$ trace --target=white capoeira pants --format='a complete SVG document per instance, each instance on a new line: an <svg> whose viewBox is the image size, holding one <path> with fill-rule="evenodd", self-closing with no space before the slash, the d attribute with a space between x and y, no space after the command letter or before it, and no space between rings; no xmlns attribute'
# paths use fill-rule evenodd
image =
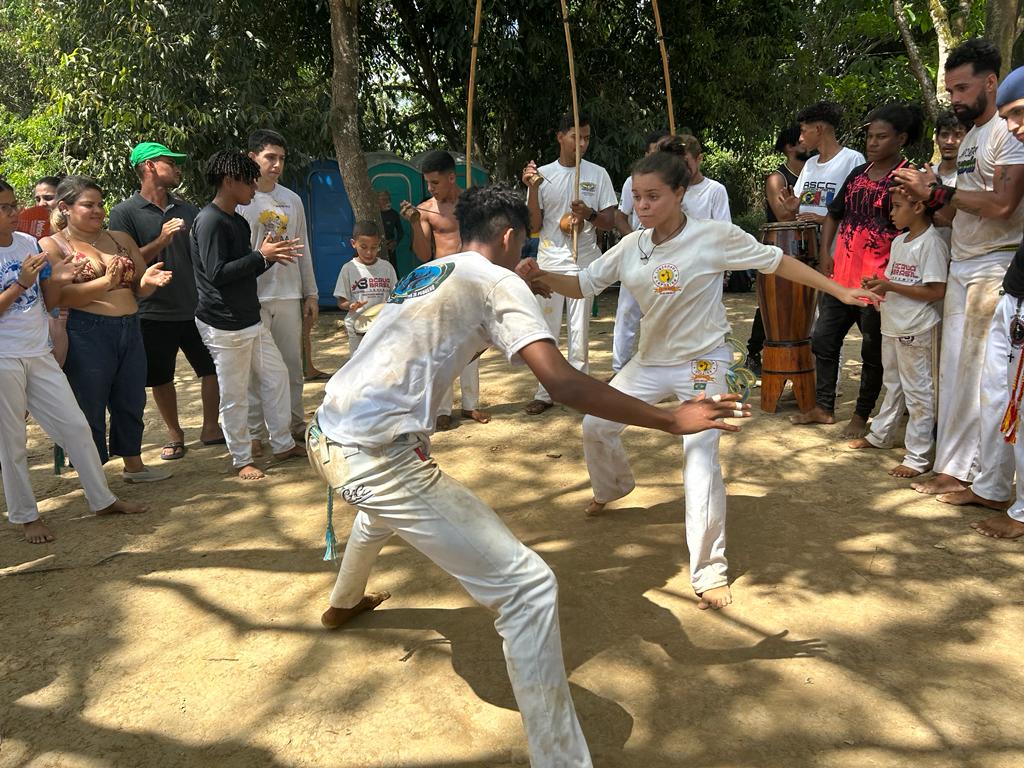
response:
<svg viewBox="0 0 1024 768"><path fill-rule="evenodd" d="M728 584L725 550L726 493L719 460L720 430L711 429L701 433L682 437L685 465L683 473L686 537L690 560L691 582L697 594ZM711 359L689 361L671 366L646 366L633 359L610 381L610 386L653 405L671 394L684 401L705 393L707 397L728 392L726 377L728 351L716 350ZM589 415L583 419L583 449L596 501L606 503L627 495L636 485L621 439L625 425Z"/></svg>
<svg viewBox="0 0 1024 768"><path fill-rule="evenodd" d="M593 297L578 299L567 298L553 291L550 297L537 296L537 301L550 331L556 339L560 338L563 310L567 316L566 322L567 332L567 360L575 368L585 373L589 371L588 359L590 310L593 302ZM535 394L535 399L547 402L553 401L550 395L540 383ZM566 274L578 274L574 272Z"/></svg>
<svg viewBox="0 0 1024 768"><path fill-rule="evenodd" d="M1016 298L1004 294L999 300L992 318L986 344L981 388L980 419L979 469L972 486L974 493L983 498L995 501L1008 501L1013 498L1015 453L1014 445L1006 442L1001 431L1001 425L1008 403L1020 350L1012 348L1009 339L1010 324L1018 311ZM1018 441L1024 440L1024 435Z"/></svg>
<svg viewBox="0 0 1024 768"><path fill-rule="evenodd" d="M371 570L384 543L395 533L459 581L474 600L498 614L494 625L502 638L508 673L527 735L531 765L537 768L587 768L593 764L572 703L562 656L555 575L541 557L521 543L486 504L465 487L443 473L429 455L428 439L407 434L384 448L372 449L343 446L309 436L307 445L312 465L340 496L358 508L329 604L350 609L362 599Z"/></svg>
<svg viewBox="0 0 1024 768"><path fill-rule="evenodd" d="M220 394L219 420L235 468L241 468L252 463L252 447L249 429L249 388L254 377L258 384L264 419L269 431L269 439L273 453L284 453L295 445L290 429L289 387L288 372L269 330L262 322L240 330L223 330L212 327L197 318L196 323L203 341L209 350L214 361Z"/></svg>
<svg viewBox="0 0 1024 768"><path fill-rule="evenodd" d="M1024 435L1021 431L1024 426L1018 423L1018 434L1015 444L1006 444L1001 433L997 437L1012 452L1016 477L1015 498L1007 513L1011 518L1024 524ZM1006 366L1007 392L1012 391L1017 368L1022 352L1021 347L1011 347L1007 338L1007 354L1002 357L1002 361ZM1005 306L1002 302L1006 301L1011 307L1011 313L1016 310L1016 300L1009 296L1004 296L996 315L1004 315ZM1005 337L1008 326L1005 326L1001 331ZM993 323L993 333L999 332ZM1002 500L1006 497L1001 497L997 500ZM1010 314L1009 319L1014 315Z"/></svg>
<svg viewBox="0 0 1024 768"><path fill-rule="evenodd" d="M1005 390L1004 377L984 379L982 375L984 364L986 343L1005 273L1013 254L1009 252L997 252L967 260L951 262L945 297L939 375L938 429L934 469L936 473L947 474L965 482L973 481L979 469L981 433L981 402L997 403Z"/></svg>
<svg viewBox="0 0 1024 768"><path fill-rule="evenodd" d="M613 372L618 373L632 357L635 351L640 322L642 317L642 312L636 300L625 287L620 284L618 295L613 333L613 345L612 368Z"/></svg>
<svg viewBox="0 0 1024 768"><path fill-rule="evenodd" d="M461 400L460 409L468 411L476 410L480 405L479 356L464 368L459 378L461 393ZM451 416L454 399L454 380L452 385L442 397L438 415Z"/></svg>
<svg viewBox="0 0 1024 768"><path fill-rule="evenodd" d="M73 392L64 374L51 354L23 358L0 358L0 461L2 480L9 522L16 524L30 523L38 519L39 515L28 471L25 413L29 412L49 436L65 450L77 473L91 511L95 512L113 504L117 499L108 486L88 422L78 406Z"/></svg>
<svg viewBox="0 0 1024 768"><path fill-rule="evenodd" d="M874 447L888 449L894 445L904 407L909 411L909 418L906 428L904 442L907 451L902 464L923 473L931 467L934 447L935 406L934 377L933 373L937 338L937 326L914 336L895 337L882 336L883 383L885 387L885 397L877 414L871 422L871 429L865 438Z"/></svg>
<svg viewBox="0 0 1024 768"><path fill-rule="evenodd" d="M261 301L261 322L269 331L287 370L291 419L290 427L292 434L301 435L305 429L305 417L302 400L304 383L302 359L302 319L303 303L301 299L272 299ZM249 393L249 427L251 439L265 439L268 435L260 394L260 386L254 375L251 381Z"/></svg>

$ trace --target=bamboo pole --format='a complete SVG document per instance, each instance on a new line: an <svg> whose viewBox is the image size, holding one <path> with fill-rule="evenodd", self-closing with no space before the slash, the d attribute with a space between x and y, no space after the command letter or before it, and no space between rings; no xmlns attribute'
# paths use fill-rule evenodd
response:
<svg viewBox="0 0 1024 768"><path fill-rule="evenodd" d="M573 200L579 200L581 167L579 108L575 73L574 56L569 21L567 0L560 0L565 37L569 69L574 127L575 151L575 171ZM572 224L572 253L574 262L578 260L578 244L579 228L574 218Z"/></svg>
<svg viewBox="0 0 1024 768"><path fill-rule="evenodd" d="M476 2L471 54L468 95L465 163L466 167L465 178L465 185L467 190L471 187L472 183L473 113L477 56L482 14L482 0L477 0Z"/></svg>
<svg viewBox="0 0 1024 768"><path fill-rule="evenodd" d="M658 4L658 0L652 0L652 5L656 28L656 33L662 61L667 103L669 130L670 134L675 134L675 127L674 112L671 89L669 64L667 51L664 38Z"/></svg>

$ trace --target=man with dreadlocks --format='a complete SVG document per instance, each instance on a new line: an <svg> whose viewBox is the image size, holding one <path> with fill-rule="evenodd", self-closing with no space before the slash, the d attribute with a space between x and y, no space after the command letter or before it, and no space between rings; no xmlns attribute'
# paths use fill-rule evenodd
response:
<svg viewBox="0 0 1024 768"><path fill-rule="evenodd" d="M264 473L254 465L248 430L248 390L251 376L257 379L274 458L282 460L306 454L304 448L297 446L291 434L288 371L268 329L262 325L256 278L278 263L291 263L302 254L299 239L274 241L269 235L255 251L251 249L249 224L235 209L252 201L260 173L259 166L244 154L233 151L219 151L210 157L206 166L206 179L215 189L214 199L196 217L192 231L192 251L198 297L196 325L214 360L220 393L220 422L234 466L242 480L263 479Z"/></svg>

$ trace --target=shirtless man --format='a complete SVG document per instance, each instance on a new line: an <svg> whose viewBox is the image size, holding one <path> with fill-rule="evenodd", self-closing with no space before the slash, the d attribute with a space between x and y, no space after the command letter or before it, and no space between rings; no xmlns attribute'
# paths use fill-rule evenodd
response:
<svg viewBox="0 0 1024 768"><path fill-rule="evenodd" d="M431 197L419 206L414 206L408 201L402 201L399 212L412 223L412 248L418 260L427 262L460 252L462 244L458 223L453 213L460 193L455 177L455 161L447 151L431 151L424 156L421 169ZM461 415L481 423L488 423L491 415L479 409L479 362L477 358L467 365L460 377L462 404ZM435 427L438 432L452 428L451 410L454 394L454 383L443 402Z"/></svg>

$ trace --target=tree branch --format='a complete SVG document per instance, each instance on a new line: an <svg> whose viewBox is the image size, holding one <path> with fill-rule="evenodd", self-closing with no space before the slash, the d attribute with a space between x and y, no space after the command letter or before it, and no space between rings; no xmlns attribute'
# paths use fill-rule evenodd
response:
<svg viewBox="0 0 1024 768"><path fill-rule="evenodd" d="M902 0L893 0L893 8L894 16L906 49L912 72L920 84L930 116L933 120L938 116L939 108L935 90L935 85L922 61L919 49L908 25Z"/></svg>

